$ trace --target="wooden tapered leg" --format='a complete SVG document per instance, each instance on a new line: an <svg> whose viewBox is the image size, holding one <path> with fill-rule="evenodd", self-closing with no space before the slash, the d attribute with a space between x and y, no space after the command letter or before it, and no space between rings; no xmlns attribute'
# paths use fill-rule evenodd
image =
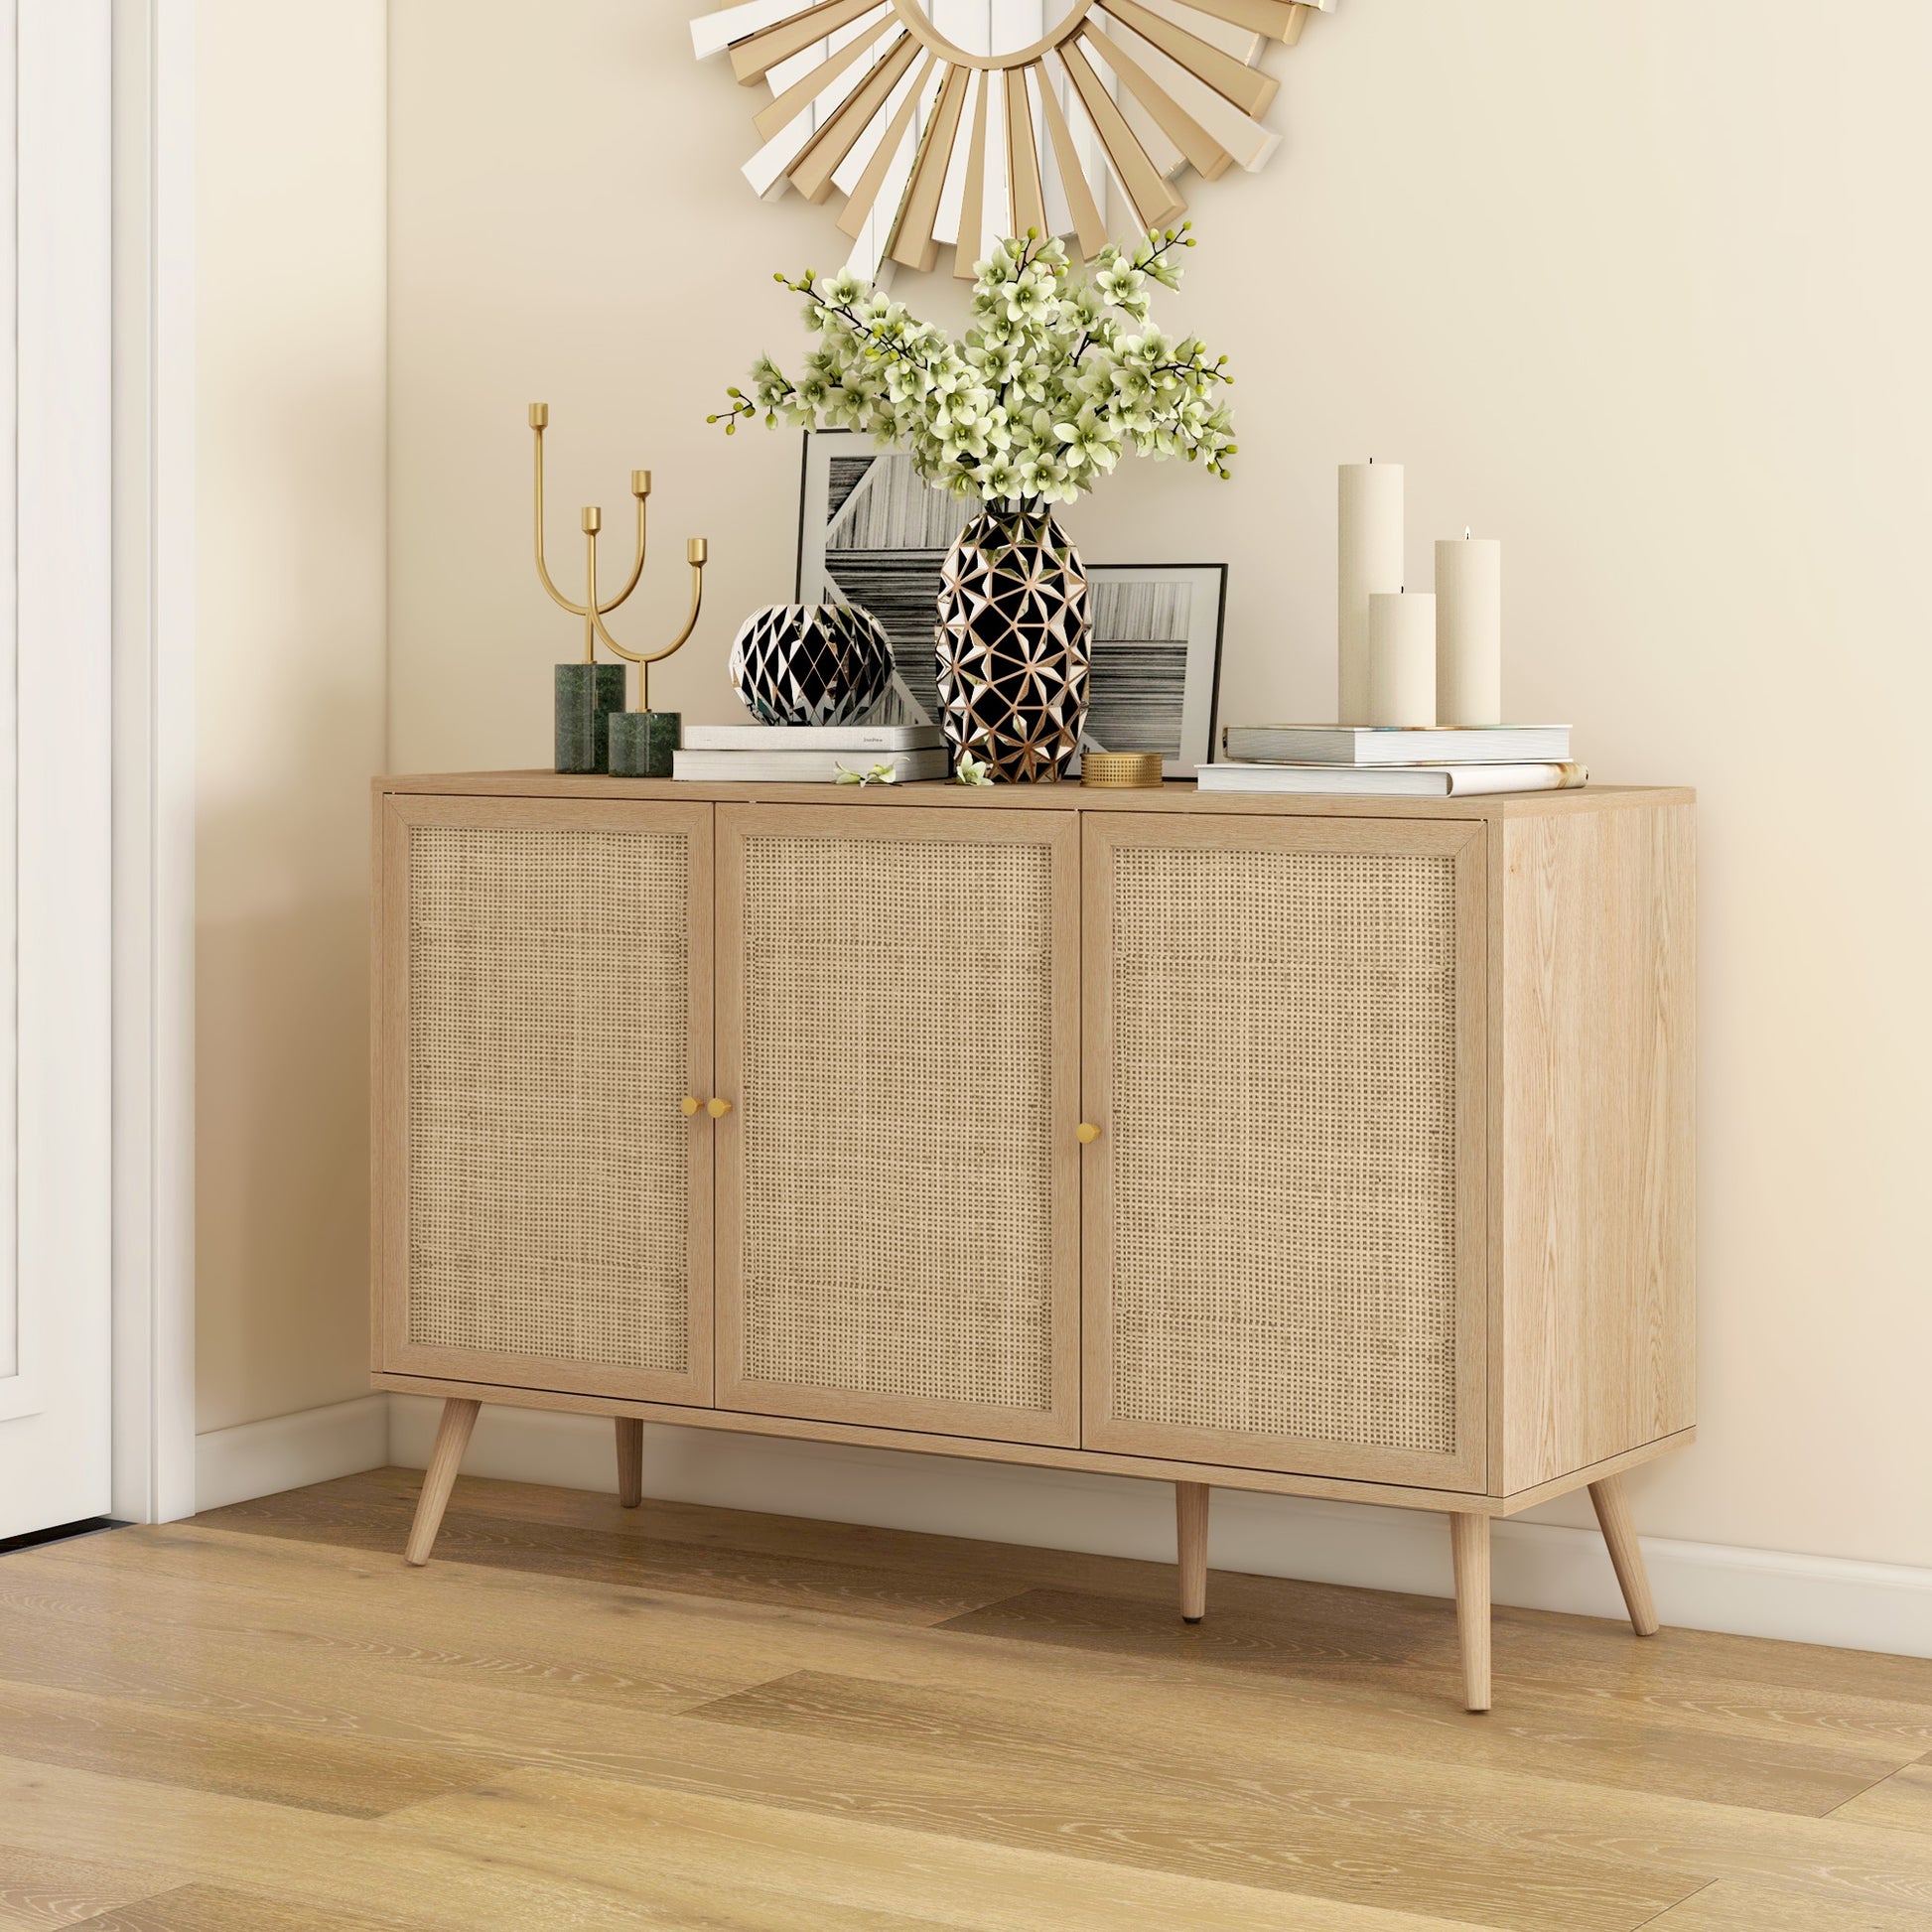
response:
<svg viewBox="0 0 1932 1932"><path fill-rule="evenodd" d="M619 1416L616 1420L617 1452L620 1502L625 1508L636 1508L642 1498L642 1461L643 1444L641 1420Z"/></svg>
<svg viewBox="0 0 1932 1932"><path fill-rule="evenodd" d="M1205 1610L1207 1545L1210 1486L1191 1482L1175 1483L1177 1555L1180 1610L1184 1621L1199 1623Z"/></svg>
<svg viewBox="0 0 1932 1932"><path fill-rule="evenodd" d="M1659 1627L1642 1555L1621 1476L1611 1476L1589 1485L1589 1493L1636 1635L1647 1637L1656 1633Z"/></svg>
<svg viewBox="0 0 1932 1932"><path fill-rule="evenodd" d="M405 1552L408 1564L419 1567L428 1563L464 1454L481 1407L479 1400L450 1398L445 1401L432 1453L424 1479Z"/></svg>
<svg viewBox="0 0 1932 1932"><path fill-rule="evenodd" d="M1456 1596L1456 1612L1466 1709L1473 1713L1489 1711L1491 1702L1490 1639L1490 1520L1486 1515L1454 1513L1449 1516Z"/></svg>

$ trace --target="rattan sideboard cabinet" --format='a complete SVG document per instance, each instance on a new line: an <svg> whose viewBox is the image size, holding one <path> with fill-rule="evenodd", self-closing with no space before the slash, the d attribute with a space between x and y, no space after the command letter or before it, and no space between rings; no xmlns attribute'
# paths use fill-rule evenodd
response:
<svg viewBox="0 0 1932 1932"><path fill-rule="evenodd" d="M374 1384L446 1399L407 1556L426 1562L482 1400L614 1416L622 1501L639 1498L647 1419L1146 1476L1175 1484L1182 1614L1203 1614L1208 1489L1220 1485L1441 1510L1449 1516L1467 1706L1487 1709L1490 1519L1587 1484L1637 1631L1656 1628L1620 1474L1693 1436L1693 804L1686 790L1621 789L1474 800L1307 799L1048 787L751 788L499 773L379 780L375 795Z"/></svg>

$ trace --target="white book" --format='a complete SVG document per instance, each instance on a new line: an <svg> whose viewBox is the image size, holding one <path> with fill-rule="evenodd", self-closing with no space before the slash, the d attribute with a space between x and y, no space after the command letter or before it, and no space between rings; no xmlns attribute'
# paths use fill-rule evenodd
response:
<svg viewBox="0 0 1932 1932"><path fill-rule="evenodd" d="M1370 767L1251 762L1215 762L1197 767L1197 783L1200 790L1316 794L1450 796L1576 788L1587 783L1587 768L1571 760L1515 763L1489 762L1461 765Z"/></svg>
<svg viewBox="0 0 1932 1932"><path fill-rule="evenodd" d="M1404 728L1331 725L1224 726L1221 747L1227 759L1362 766L1418 764L1459 765L1487 761L1520 762L1569 760L1571 754L1571 729L1568 725Z"/></svg>
<svg viewBox="0 0 1932 1932"><path fill-rule="evenodd" d="M692 751L743 751L819 750L837 752L899 752L940 748L944 738L938 725L919 723L817 726L771 726L756 724L684 725L681 748Z"/></svg>
<svg viewBox="0 0 1932 1932"><path fill-rule="evenodd" d="M842 764L848 771L868 771L877 764L890 765L896 782L912 782L947 778L949 755L941 748L883 754L871 751L845 753L829 750L794 749L769 751L682 749L674 751L672 778L713 782L834 782L840 777Z"/></svg>

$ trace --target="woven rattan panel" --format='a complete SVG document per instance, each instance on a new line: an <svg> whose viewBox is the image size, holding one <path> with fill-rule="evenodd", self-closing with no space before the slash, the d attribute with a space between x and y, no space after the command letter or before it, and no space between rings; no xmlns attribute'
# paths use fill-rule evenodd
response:
<svg viewBox="0 0 1932 1932"><path fill-rule="evenodd" d="M412 1342L674 1371L686 1365L687 1124L678 1110L688 1063L685 837L627 832L418 827L410 833L409 1036L409 1332Z"/></svg>
<svg viewBox="0 0 1932 1932"><path fill-rule="evenodd" d="M1114 1413L1118 1418L1420 1451L1454 1449L1454 896L1450 861L1432 857L1148 847L1115 852L1113 945Z"/></svg>
<svg viewBox="0 0 1932 1932"><path fill-rule="evenodd" d="M747 839L744 1143L745 1358L748 1377L835 1390L1042 1410L1051 1407L1051 864L1045 845L759 836Z"/></svg>

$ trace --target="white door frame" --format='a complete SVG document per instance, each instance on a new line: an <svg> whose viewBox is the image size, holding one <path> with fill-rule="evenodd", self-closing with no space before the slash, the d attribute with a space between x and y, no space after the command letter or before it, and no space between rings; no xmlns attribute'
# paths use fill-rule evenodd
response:
<svg viewBox="0 0 1932 1932"><path fill-rule="evenodd" d="M11 1163L15 1361L0 1393L11 1478L3 1521L9 1534L97 1514L110 1506L111 869L111 39L108 0L13 0L6 6L12 174L11 545L13 554L12 805L13 1074Z"/></svg>
<svg viewBox="0 0 1932 1932"><path fill-rule="evenodd" d="M50 1425L9 1445L30 1459L17 1498L48 1477L30 1458L60 1455L43 1504L54 1521L102 1512L147 1521L188 1513L194 1505L193 1202L193 0L0 0L0 20L29 75L0 101L0 135L11 149L17 190L0 212L0 268L16 350L0 430L0 535L19 641L1 720L16 751L13 810L4 855L16 919L6 1030L14 1055L0 1112L0 1169L13 1191L12 1303L0 1419ZM43 1526L32 1506L16 1528Z"/></svg>
<svg viewBox="0 0 1932 1932"><path fill-rule="evenodd" d="M194 674L195 503L194 0L113 0L113 653L112 1515L126 1521L170 1521L195 1511L195 707Z"/></svg>

